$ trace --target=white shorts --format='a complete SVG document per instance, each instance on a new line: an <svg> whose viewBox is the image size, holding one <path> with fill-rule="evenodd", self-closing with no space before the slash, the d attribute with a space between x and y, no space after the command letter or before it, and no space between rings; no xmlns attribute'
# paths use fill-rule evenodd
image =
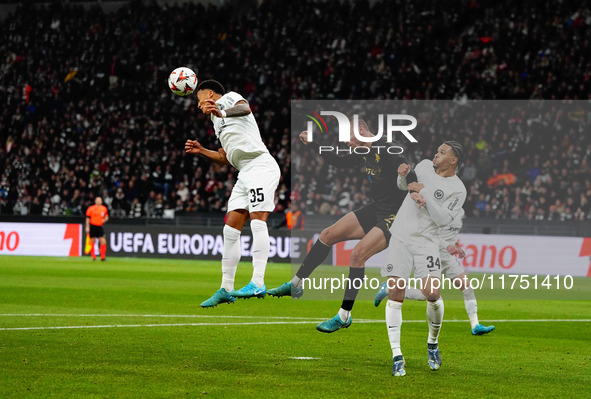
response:
<svg viewBox="0 0 591 399"><path fill-rule="evenodd" d="M460 264L458 258L450 254L445 247L440 247L441 267L442 273L444 273L446 277L451 279L455 278L464 273L464 269Z"/></svg>
<svg viewBox="0 0 591 399"><path fill-rule="evenodd" d="M234 210L241 209L245 209L250 212L260 212L258 211L272 212L275 207L274 197L280 178L280 170L278 165L274 158L269 154L262 154L250 162L240 170L237 181L232 190L228 203L228 212Z"/></svg>
<svg viewBox="0 0 591 399"><path fill-rule="evenodd" d="M382 266L381 273L383 277L392 276L400 277L406 279L410 278L414 270L414 277L422 279L428 276L441 278L441 264L439 256L438 246L434 245L429 245L421 247L405 244L392 236L387 250L386 265Z"/></svg>

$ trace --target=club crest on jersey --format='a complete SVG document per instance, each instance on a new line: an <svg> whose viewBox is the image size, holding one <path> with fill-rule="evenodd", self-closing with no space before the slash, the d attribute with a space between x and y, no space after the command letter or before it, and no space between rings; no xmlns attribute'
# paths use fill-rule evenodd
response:
<svg viewBox="0 0 591 399"><path fill-rule="evenodd" d="M444 196L444 192L441 190L439 189L434 192L434 197L438 200L442 199Z"/></svg>

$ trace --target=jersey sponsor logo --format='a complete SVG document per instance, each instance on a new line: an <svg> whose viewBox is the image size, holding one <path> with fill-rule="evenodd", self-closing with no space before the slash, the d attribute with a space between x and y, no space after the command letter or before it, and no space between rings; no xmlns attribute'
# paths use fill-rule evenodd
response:
<svg viewBox="0 0 591 399"><path fill-rule="evenodd" d="M454 202L449 204L448 208L449 210L453 210L457 204L458 204L459 200L458 198L455 198Z"/></svg>
<svg viewBox="0 0 591 399"><path fill-rule="evenodd" d="M372 176L381 176L381 168L374 168L366 167L365 170L366 174Z"/></svg>
<svg viewBox="0 0 591 399"><path fill-rule="evenodd" d="M441 200L444 196L444 192L441 190L439 189L434 192L434 196L437 200Z"/></svg>

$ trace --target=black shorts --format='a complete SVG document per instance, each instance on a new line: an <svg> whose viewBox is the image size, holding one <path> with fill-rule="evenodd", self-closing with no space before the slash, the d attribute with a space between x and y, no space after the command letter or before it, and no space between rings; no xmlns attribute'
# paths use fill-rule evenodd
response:
<svg viewBox="0 0 591 399"><path fill-rule="evenodd" d="M92 238L104 237L105 235L104 231L102 226L98 226L90 224L89 235Z"/></svg>
<svg viewBox="0 0 591 399"><path fill-rule="evenodd" d="M354 211L353 211L366 235L372 228L376 227L383 231L386 241L388 247L391 236L390 229L396 215L392 213L378 209L375 203L372 202Z"/></svg>

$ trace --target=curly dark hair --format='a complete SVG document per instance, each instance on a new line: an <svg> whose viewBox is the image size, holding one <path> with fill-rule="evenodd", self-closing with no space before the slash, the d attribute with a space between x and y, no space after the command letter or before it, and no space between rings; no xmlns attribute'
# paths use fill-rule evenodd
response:
<svg viewBox="0 0 591 399"><path fill-rule="evenodd" d="M225 90L222 84L219 82L215 80L205 80L200 83L197 88L196 91L205 90L212 90L216 93L223 95L225 94Z"/></svg>

